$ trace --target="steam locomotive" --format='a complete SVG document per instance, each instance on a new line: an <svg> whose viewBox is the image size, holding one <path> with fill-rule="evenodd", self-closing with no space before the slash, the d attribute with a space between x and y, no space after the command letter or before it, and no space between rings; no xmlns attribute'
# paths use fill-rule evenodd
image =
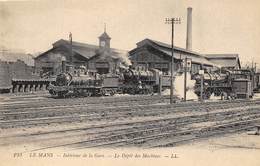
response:
<svg viewBox="0 0 260 166"><path fill-rule="evenodd" d="M93 72L89 72L84 66L77 69L74 68L68 72L63 72L57 75L55 83L49 86L49 93L55 96L63 97L70 96L99 96L119 94L123 93L128 94L149 94L156 93L165 89L170 88L170 75L163 75L158 69L150 69L134 68L130 66L127 68L121 68L116 74L106 74L100 75ZM216 96L220 96L224 99L233 98L249 98L253 96L253 90L258 89L259 81L259 75L256 75L254 71L250 69L228 70L219 69L214 71L205 71L203 75L197 74L192 74L192 79L195 80L194 92L199 98L201 95L201 89L203 99L209 99L213 94ZM201 76L203 76L203 82L201 82Z"/></svg>
<svg viewBox="0 0 260 166"><path fill-rule="evenodd" d="M101 80L98 76L91 73L86 72L85 68L83 66L78 69L74 69L67 72L63 72L57 75L54 84L50 84L48 88L50 94L54 96L63 97L70 95L68 96L89 96L101 94L102 81Z"/></svg>
<svg viewBox="0 0 260 166"><path fill-rule="evenodd" d="M119 94L121 93L128 94L150 94L155 93L159 91L159 83L160 79L164 80L161 88L164 89L170 87L170 76L162 76L162 73L158 70L154 69L150 69L144 70L136 69L130 66L129 68L120 68L120 72L116 74L106 74L100 75L96 73L90 73L83 67L76 69L75 68L69 72L63 72L57 75L55 83L50 85L48 89L50 94L54 96L62 97L71 96L99 96Z"/></svg>
<svg viewBox="0 0 260 166"><path fill-rule="evenodd" d="M161 74L159 70L153 69L145 70L135 69L130 66L129 69L125 70L123 73L123 78L124 76L123 83L123 93L134 94L150 94L158 91L159 78L160 74Z"/></svg>
<svg viewBox="0 0 260 166"><path fill-rule="evenodd" d="M245 98L250 98L254 96L253 90L257 88L258 81L256 79L255 74L252 70L248 69L240 69L238 70L219 70L208 72L207 70L203 75L197 74L193 75L193 79L196 80L196 81L194 89L195 95L196 93L199 98L201 95L201 89L202 91L202 97L205 99L209 99L213 94L216 96L221 96L223 100L224 99ZM203 83L201 81L201 77L203 77ZM202 87L203 84L203 88Z"/></svg>

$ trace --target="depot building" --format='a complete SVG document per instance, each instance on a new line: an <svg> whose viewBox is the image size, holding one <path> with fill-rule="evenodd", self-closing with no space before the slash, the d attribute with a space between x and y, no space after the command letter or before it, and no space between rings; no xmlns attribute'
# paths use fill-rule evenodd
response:
<svg viewBox="0 0 260 166"><path fill-rule="evenodd" d="M95 45L79 42L74 41L68 40L61 39L52 44L52 48L41 54L35 58L35 65L36 71L43 74L56 75L62 71L62 61L65 60L69 64L71 64L77 67L84 66L89 70L99 73L99 74L114 73L120 65L129 65L128 58L128 51L112 48L110 46L111 37L105 31L98 37L99 45Z"/></svg>
<svg viewBox="0 0 260 166"><path fill-rule="evenodd" d="M129 54L130 59L134 67L142 68L155 68L162 71L165 74L169 74L171 69L171 65L172 51L171 45L157 41L149 39L145 39L135 44L138 46L137 47L130 51ZM185 58L189 59L191 62L191 72L194 73L198 73L199 70L203 68L206 69L210 70L214 68L219 67L219 65L210 61L203 55L189 50L174 46L174 71L178 71L182 69L183 67L183 63Z"/></svg>

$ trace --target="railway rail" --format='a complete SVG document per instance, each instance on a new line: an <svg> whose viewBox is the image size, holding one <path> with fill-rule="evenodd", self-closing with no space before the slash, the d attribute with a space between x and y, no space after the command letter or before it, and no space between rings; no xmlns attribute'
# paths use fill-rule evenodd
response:
<svg viewBox="0 0 260 166"><path fill-rule="evenodd" d="M0 119L5 120L19 119L35 117L41 117L41 115L48 117L56 115L63 115L67 113L67 111L69 115L74 114L93 114L100 115L98 114L107 112L105 115L107 115L115 112L120 114L121 113L127 113L129 115L140 112L147 111L146 109L152 107L149 105L142 105L132 106L130 109L129 106L132 105L128 103L127 105L119 106L106 107L97 105L88 105L87 109L87 113L84 109L86 105L76 105L75 107L71 106L60 106L49 109L40 108L30 109L29 111L25 110L15 111L10 110L1 112L1 114ZM190 105L182 104L177 104L173 106L169 105L160 105L154 104L152 109L159 109L158 111L162 108L170 109L176 111L180 112L181 111L185 112L193 110L198 107L198 108L201 106L194 103L190 103ZM230 105L230 103L220 103L222 104L215 102L217 103L211 103L210 107L209 108L205 105L202 106L206 109L217 109L218 106L222 107L220 108L226 107L235 106L234 104ZM251 102L246 102L244 103L236 103L240 106L245 106L249 103L253 103ZM260 104L260 100L259 102L253 102L255 104ZM162 110L161 110L162 112L166 112ZM185 108L184 110L182 109ZM104 116L103 114L101 115Z"/></svg>
<svg viewBox="0 0 260 166"><path fill-rule="evenodd" d="M152 99L146 99L142 100L137 100L139 101L133 100L128 102L126 101L118 101L114 103L106 102L108 103L104 109L104 106L99 103L83 103L71 105L70 103L63 103L63 105L55 104L55 106L45 106L41 107L41 106L26 108L22 108L15 110L11 108L6 109L2 109L0 112L0 117L2 114L2 118L4 116L20 115L19 114L23 115L37 113L41 113L55 110L59 111L61 109L65 111L67 111L64 109L73 109L74 111L78 109L85 108L89 110L96 108L97 109L103 110L109 108L117 107L121 109L126 108L130 106L133 106L133 108L140 108L149 106L150 102L150 100L154 100ZM220 104L220 102L216 101L218 102L212 102L202 103L194 102L180 103L173 105L175 106L167 105L163 106L169 108L175 107L173 108L178 108L185 107L186 110L189 107L197 107L203 105L203 107L207 106L211 107ZM221 102L222 105L223 104L229 105L240 104L241 106L245 106L248 104L253 103L257 104L260 103L260 100L238 100L234 101L227 101ZM168 104L163 102L166 98L160 99L160 98L154 101L153 101L152 105L154 105L154 107L160 107L160 104L165 105L163 104ZM148 103L145 102L148 101Z"/></svg>
<svg viewBox="0 0 260 166"><path fill-rule="evenodd" d="M91 135L89 134L95 135L96 138L91 140L78 142L76 143L47 147L49 148L65 146L73 146L77 145L81 148L86 148L104 146L123 146L126 138L128 139L127 144L129 144L131 138L135 141L139 140L140 141L147 137L148 141L152 138L159 139L161 134L165 132L167 133L171 131L173 132L184 131L185 129L181 128L183 129L175 130L181 126L186 126L189 124L197 123L201 123L209 120L209 119L220 122L231 119L235 120L240 121L247 118L248 120L256 118L260 118L259 106L254 108L246 108L245 110L241 110L237 109L237 111L234 110L221 112L221 111L209 114L205 113L201 115L197 114L198 115L192 115L183 117L167 118L169 119L163 118L154 120L146 121L135 122L122 124L115 124L113 125L124 127L126 127L122 129L112 130L111 131L107 130L99 133L98 132L90 133L89 132L85 133L78 133L80 134ZM86 132L87 130L86 128L80 131ZM92 126L88 129L93 129L96 127ZM101 125L98 127L102 128L105 127ZM111 127L110 125L106 127ZM137 142L133 144L138 144ZM153 134L153 137L150 136ZM155 136L158 135L158 137ZM88 143L88 145L85 144Z"/></svg>
<svg viewBox="0 0 260 166"><path fill-rule="evenodd" d="M215 133L211 133L208 131L216 131L212 129L218 129L225 128L225 126L236 127L235 130L243 130L252 128L255 126L252 124L260 122L260 112L256 110L255 114L247 115L240 115L244 118L233 118L233 119L228 116L226 117L219 115L212 121L217 121L220 123L212 126L206 127L191 127L187 128L187 124L200 123L205 122L207 118L198 116L190 121L188 120L177 123L170 123L166 124L162 123L154 125L144 125L140 127L134 127L109 131L106 131L98 133L93 133L96 137L88 140L70 143L50 146L35 150L40 150L52 148L63 147L68 147L75 150L80 149L98 147L112 147L123 146L123 147L131 145L133 146L139 145L141 146L148 141L153 140L153 144L159 140L157 139L163 139L171 137L175 139L171 139L171 143L173 142L176 144L179 142L189 141L192 140L202 138L202 132L204 137L210 136ZM170 143L165 144L167 145L148 146L149 147L170 146ZM183 139L182 136L187 136L192 138L187 138ZM87 136L92 133L85 133L83 134ZM176 139L180 141L172 141Z"/></svg>
<svg viewBox="0 0 260 166"><path fill-rule="evenodd" d="M88 108L87 111L83 109L79 110L75 109L69 110L60 109L59 111L55 110L51 110L33 113L33 112L3 113L0 122L0 128L17 127L37 125L41 125L55 123L66 123L89 121L101 121L102 119L111 120L115 120L121 118L130 119L128 118L139 117L152 116L165 115L173 113L176 115L178 113L187 113L192 112L195 114L199 114L195 111L201 112L204 111L208 112L211 110L222 109L226 109L236 107L242 107L250 105L253 106L260 104L260 101L243 101L245 102L229 103L211 103L211 105L198 105L197 103L193 105L180 104L175 106L167 105L156 105L152 107L148 105L132 107L124 107L102 108ZM67 115L65 114L68 110Z"/></svg>
<svg viewBox="0 0 260 166"><path fill-rule="evenodd" d="M13 132L7 133L0 136L1 146L8 146L8 140L15 140L21 143L28 140L35 143L39 142L44 143L40 148L35 150L54 148L68 148L73 150L96 147L130 147L134 146L148 148L174 146L187 142L215 135L241 131L253 128L254 124L260 122L260 100L241 100L205 102L201 103L192 101L184 103L180 102L172 105L167 104L169 96L157 97L159 96L127 96L125 97L106 97L102 98L98 101L94 98L61 99L57 100L47 98L43 98L37 103L33 103L38 100L27 102L30 98L23 103L19 103L11 99L9 105L8 102L1 102L0 119L0 130L4 131L21 129L18 134ZM54 127L59 125L66 127L58 129ZM42 126L46 127L45 130L39 131ZM22 131L31 127L33 130ZM206 127L203 123L207 123Z"/></svg>
<svg viewBox="0 0 260 166"><path fill-rule="evenodd" d="M86 106L90 104L101 104L99 103L106 104L111 104L124 103L137 102L137 103L146 101L153 102L153 103L157 101L164 101L169 99L169 96L125 96L123 97L105 97L101 98L96 97L86 98L66 99L60 99L56 100L52 99L46 99L37 101L37 103L1 103L1 110L12 110L12 111L24 109L28 109L39 108L41 107L46 109L54 107L63 106L71 106L84 105Z"/></svg>
<svg viewBox="0 0 260 166"><path fill-rule="evenodd" d="M258 114L257 119L253 120L247 120L243 121L243 123L238 120L234 122L229 122L225 124L218 125L212 126L214 127L194 128L184 129L179 127L179 128L175 126L171 126L156 128L142 130L134 132L114 135L108 137L108 136L90 140L89 141L79 142L75 143L71 145L65 145L68 146L72 146L72 149L80 149L98 147L125 147L131 145L140 145L152 140L154 145L154 140L163 139L175 136L175 139L179 139L179 141L176 141L164 145L156 145L158 146L151 145L147 147L154 147L171 146L175 145L180 142L188 141L201 138L203 133L203 137L209 136L209 131L214 131L214 128L219 129L224 128L228 126L232 126L233 127L237 125L245 127L244 124L248 125L248 122L251 122L253 124L260 121L260 117ZM188 135L192 138L187 139L179 138L185 135L185 136ZM246 126L246 129L252 128L255 126L253 125L249 126Z"/></svg>

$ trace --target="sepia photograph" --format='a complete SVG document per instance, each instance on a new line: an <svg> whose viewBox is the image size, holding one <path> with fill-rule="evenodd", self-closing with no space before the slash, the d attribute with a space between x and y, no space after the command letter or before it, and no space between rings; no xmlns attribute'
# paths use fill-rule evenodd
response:
<svg viewBox="0 0 260 166"><path fill-rule="evenodd" d="M131 165L161 165L170 166L174 165L193 166L260 166L260 9L260 1L252 0L107 0L0 0L0 154L1 166L46 166L95 165L100 166Z"/></svg>

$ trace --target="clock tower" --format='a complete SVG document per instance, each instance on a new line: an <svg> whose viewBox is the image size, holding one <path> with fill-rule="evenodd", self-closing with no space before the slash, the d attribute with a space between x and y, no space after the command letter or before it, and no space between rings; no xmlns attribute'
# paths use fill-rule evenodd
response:
<svg viewBox="0 0 260 166"><path fill-rule="evenodd" d="M106 32L106 27L104 28L104 32L99 38L99 47L103 49L110 49L110 41L111 39Z"/></svg>

